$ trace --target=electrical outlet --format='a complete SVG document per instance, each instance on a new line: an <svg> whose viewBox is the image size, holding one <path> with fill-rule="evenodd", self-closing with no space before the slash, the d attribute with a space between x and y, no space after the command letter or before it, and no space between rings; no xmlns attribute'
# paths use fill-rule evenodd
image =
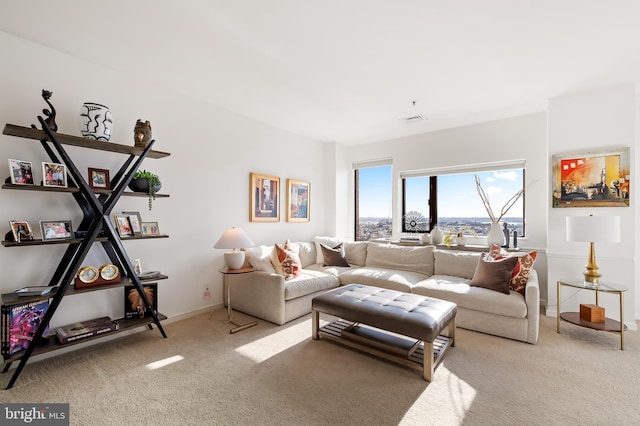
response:
<svg viewBox="0 0 640 426"><path fill-rule="evenodd" d="M204 291L202 295L202 298L205 299L209 299L211 298L211 294L209 290L209 287L207 286Z"/></svg>

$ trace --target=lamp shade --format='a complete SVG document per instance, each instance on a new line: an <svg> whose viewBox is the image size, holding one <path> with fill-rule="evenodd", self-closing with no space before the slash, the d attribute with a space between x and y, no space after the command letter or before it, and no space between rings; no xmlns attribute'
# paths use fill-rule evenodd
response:
<svg viewBox="0 0 640 426"><path fill-rule="evenodd" d="M591 216L570 216L566 217L566 237L567 241L586 242L611 243L616 243L620 242L620 216Z"/></svg>
<svg viewBox="0 0 640 426"><path fill-rule="evenodd" d="M235 227L226 230L214 246L214 248L221 249L233 249L233 251L224 253L225 264L228 269L238 269L242 268L245 259L245 255L244 251L235 251L239 248L246 248L254 246L253 242L241 228L235 228Z"/></svg>

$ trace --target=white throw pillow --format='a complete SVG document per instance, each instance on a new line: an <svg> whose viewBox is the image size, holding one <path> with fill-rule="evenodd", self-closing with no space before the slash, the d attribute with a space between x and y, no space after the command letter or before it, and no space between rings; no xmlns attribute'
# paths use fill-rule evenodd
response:
<svg viewBox="0 0 640 426"><path fill-rule="evenodd" d="M251 266L258 270L263 271L269 273L277 273L271 261L271 253L273 252L274 246L260 245L262 246L258 246L245 249L246 256Z"/></svg>

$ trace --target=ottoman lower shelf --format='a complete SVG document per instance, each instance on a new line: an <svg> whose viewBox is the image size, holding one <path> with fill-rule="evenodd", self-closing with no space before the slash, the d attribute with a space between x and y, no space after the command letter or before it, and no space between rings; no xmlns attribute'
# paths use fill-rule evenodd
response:
<svg viewBox="0 0 640 426"><path fill-rule="evenodd" d="M424 372L424 345L422 341L390 333L383 330L342 319L339 319L320 327L318 331L321 336L350 347L403 365ZM446 351L449 347L452 340L445 336L438 336L432 344L433 350L433 368L437 367L442 360Z"/></svg>

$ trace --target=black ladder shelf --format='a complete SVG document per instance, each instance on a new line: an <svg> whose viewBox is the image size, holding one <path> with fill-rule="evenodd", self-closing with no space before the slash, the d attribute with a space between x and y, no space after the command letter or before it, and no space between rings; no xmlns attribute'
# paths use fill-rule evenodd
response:
<svg viewBox="0 0 640 426"><path fill-rule="evenodd" d="M47 120L37 116L43 130L38 129L33 124L31 128L6 124L3 134L30 139L39 140L53 163L64 163L67 167L69 187L62 192L70 192L83 213L83 218L77 230L86 232L86 237L67 240L68 246L48 285L59 287L51 299L49 307L34 337L26 350L19 356L20 362L6 388L10 389L15 383L26 364L41 340L49 322L67 293L74 278L83 261L94 243L99 242L112 262L127 276L138 292L160 333L166 338L166 334L160 322L165 316L156 312L143 289L142 282L136 273L119 236L110 219L111 212L135 173L145 158L162 158L171 154L163 152L150 150L155 142L154 139L144 148L97 141L75 136L60 134L50 128ZM110 182L112 190L108 191L100 190L94 191L88 184L62 145L68 145L129 155ZM19 357L6 358L3 373L9 370L11 363ZM2 244L6 246L29 245L38 244L38 241L31 244ZM144 322L133 322L132 325L144 325ZM24 186L25 189L37 189L33 187ZM152 328L151 323L147 322L148 328ZM12 186L6 185L11 189L17 189ZM104 234L99 237L101 230Z"/></svg>

